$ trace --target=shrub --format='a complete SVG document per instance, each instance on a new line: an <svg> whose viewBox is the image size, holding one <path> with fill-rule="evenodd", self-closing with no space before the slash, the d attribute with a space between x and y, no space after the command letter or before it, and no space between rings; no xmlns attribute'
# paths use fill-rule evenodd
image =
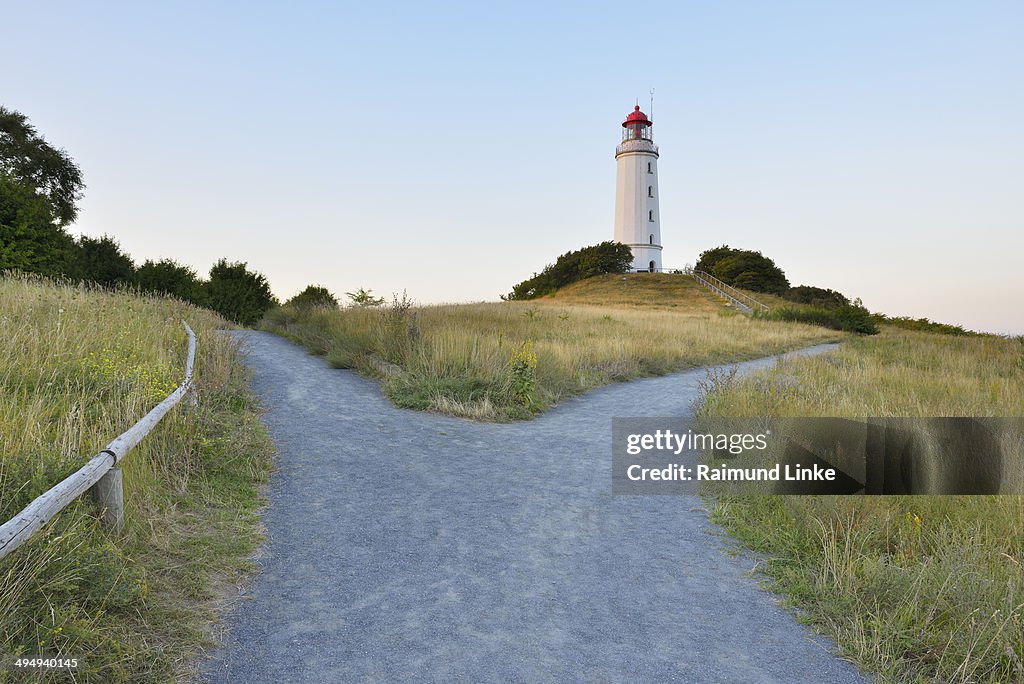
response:
<svg viewBox="0 0 1024 684"><path fill-rule="evenodd" d="M384 298L374 297L371 290L367 290L363 288L360 288L354 292L347 292L346 294L354 306L363 307L373 307L378 306L384 303Z"/></svg>
<svg viewBox="0 0 1024 684"><path fill-rule="evenodd" d="M849 299L837 291L812 286L803 285L790 288L781 295L784 299L798 303L824 308L846 305L850 303Z"/></svg>
<svg viewBox="0 0 1024 684"><path fill-rule="evenodd" d="M313 285L309 285L302 291L287 301L284 305L290 305L300 307L304 307L323 306L331 308L338 308L338 302L332 293L325 287Z"/></svg>
<svg viewBox="0 0 1024 684"><path fill-rule="evenodd" d="M244 325L252 325L259 321L265 312L277 304L265 276L257 272L249 271L245 262L229 263L225 259L221 259L211 268L209 280L206 285L210 306L225 318Z"/></svg>
<svg viewBox="0 0 1024 684"><path fill-rule="evenodd" d="M984 334L968 330L960 326L935 322L925 318L914 319L909 317L890 317L883 314L875 314L876 321L904 329L958 336L980 336Z"/></svg>
<svg viewBox="0 0 1024 684"><path fill-rule="evenodd" d="M144 292L169 295L190 303L202 306L206 305L206 294L202 282L194 270L169 259L163 259L156 262L148 260L135 272L134 279L135 284Z"/></svg>
<svg viewBox="0 0 1024 684"><path fill-rule="evenodd" d="M712 273L715 264L727 257L732 255L740 251L723 244L722 246L706 250L700 254L699 258L693 270Z"/></svg>
<svg viewBox="0 0 1024 684"><path fill-rule="evenodd" d="M121 250L119 243L111 236L105 235L97 239L83 235L78 238L74 251L69 275L79 280L90 282L105 286L112 286L130 283L135 275L135 267L131 258Z"/></svg>
<svg viewBox="0 0 1024 684"><path fill-rule="evenodd" d="M758 251L735 249L723 244L723 246L706 251L701 254L695 270L709 273L726 283L736 287L758 292L781 294L789 290L789 283L783 271L770 259L764 256Z"/></svg>
<svg viewBox="0 0 1024 684"><path fill-rule="evenodd" d="M554 264L547 265L540 273L515 285L510 293L501 298L508 300L529 300L546 295L574 282L598 275L627 272L631 267L633 260L632 250L626 245L613 241L606 241L598 244L562 254Z"/></svg>
<svg viewBox="0 0 1024 684"><path fill-rule="evenodd" d="M397 365L402 366L406 364L412 351L420 340L421 334L418 318L414 309L414 302L404 289L401 298L394 294L391 305L380 313L377 331L378 335L378 347L384 360Z"/></svg>
<svg viewBox="0 0 1024 684"><path fill-rule="evenodd" d="M795 321L807 323L837 330L873 335L879 333L873 315L863 306L847 305L827 308L817 307L796 308L784 307L774 310L770 317L778 320Z"/></svg>

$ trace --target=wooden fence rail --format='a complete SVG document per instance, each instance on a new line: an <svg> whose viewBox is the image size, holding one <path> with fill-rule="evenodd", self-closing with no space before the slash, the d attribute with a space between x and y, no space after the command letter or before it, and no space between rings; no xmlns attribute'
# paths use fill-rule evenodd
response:
<svg viewBox="0 0 1024 684"><path fill-rule="evenodd" d="M120 462L190 390L197 344L195 334L186 322L182 321L189 337L188 352L184 380L176 389L134 425L117 437L80 469L35 499L11 520L0 526L0 560L21 545L71 502L91 488L103 508L103 520L120 530L123 525L123 499Z"/></svg>

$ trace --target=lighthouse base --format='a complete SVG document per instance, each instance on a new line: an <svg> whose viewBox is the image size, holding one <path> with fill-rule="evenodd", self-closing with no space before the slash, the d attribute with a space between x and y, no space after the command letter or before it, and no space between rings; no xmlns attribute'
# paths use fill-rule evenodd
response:
<svg viewBox="0 0 1024 684"><path fill-rule="evenodd" d="M661 246L655 245L634 245L629 245L633 252L634 259L631 270L638 272L662 272L662 250Z"/></svg>

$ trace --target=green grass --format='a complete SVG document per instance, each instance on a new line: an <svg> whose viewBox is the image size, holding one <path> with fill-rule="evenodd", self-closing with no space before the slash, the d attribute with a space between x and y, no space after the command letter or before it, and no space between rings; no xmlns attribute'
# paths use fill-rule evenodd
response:
<svg viewBox="0 0 1024 684"><path fill-rule="evenodd" d="M735 496L716 498L712 516L732 535L769 558L761 567L804 617L835 638L847 658L880 675L884 682L1024 682L1024 496L810 497ZM825 356L791 361L761 374L721 383L706 399L702 411L707 416L1024 416L1024 344L1021 340L943 335L886 328L878 336L851 338L840 350ZM1020 476L1019 445L1012 469Z"/></svg>
<svg viewBox="0 0 1024 684"><path fill-rule="evenodd" d="M189 677L196 653L211 642L216 623L215 608L249 570L248 556L259 541L260 483L266 479L273 449L260 423L234 343L217 329L229 326L215 314L174 301L6 277L0 280L0 332L6 343L0 350L0 519L6 521L34 498L72 472L143 415L182 378L187 341L180 320L188 320L199 339L196 375L199 405L179 404L123 462L126 528L120 536L96 523L96 504L86 495L59 514L44 530L0 562L0 645L6 656L78 657L82 663L75 682L169 682ZM58 675L41 675L38 681L62 681ZM16 678L13 673L0 670L0 678Z"/></svg>
<svg viewBox="0 0 1024 684"><path fill-rule="evenodd" d="M534 301L415 307L399 303L377 308L280 308L267 313L263 327L299 342L337 367L352 368L378 379L388 397L399 406L487 420L524 419L568 397L608 383L698 366L748 359L842 338L840 334L812 326L751 319L723 307L685 276L641 274L597 277L566 288L555 295Z"/></svg>

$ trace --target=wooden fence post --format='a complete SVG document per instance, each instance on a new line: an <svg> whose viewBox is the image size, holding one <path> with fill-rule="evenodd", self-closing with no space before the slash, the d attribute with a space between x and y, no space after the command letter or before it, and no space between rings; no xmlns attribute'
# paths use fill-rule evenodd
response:
<svg viewBox="0 0 1024 684"><path fill-rule="evenodd" d="M122 479L122 471L120 467L114 466L109 469L96 483L92 488L93 495L102 507L102 521L119 533L123 530L124 520L124 509Z"/></svg>

